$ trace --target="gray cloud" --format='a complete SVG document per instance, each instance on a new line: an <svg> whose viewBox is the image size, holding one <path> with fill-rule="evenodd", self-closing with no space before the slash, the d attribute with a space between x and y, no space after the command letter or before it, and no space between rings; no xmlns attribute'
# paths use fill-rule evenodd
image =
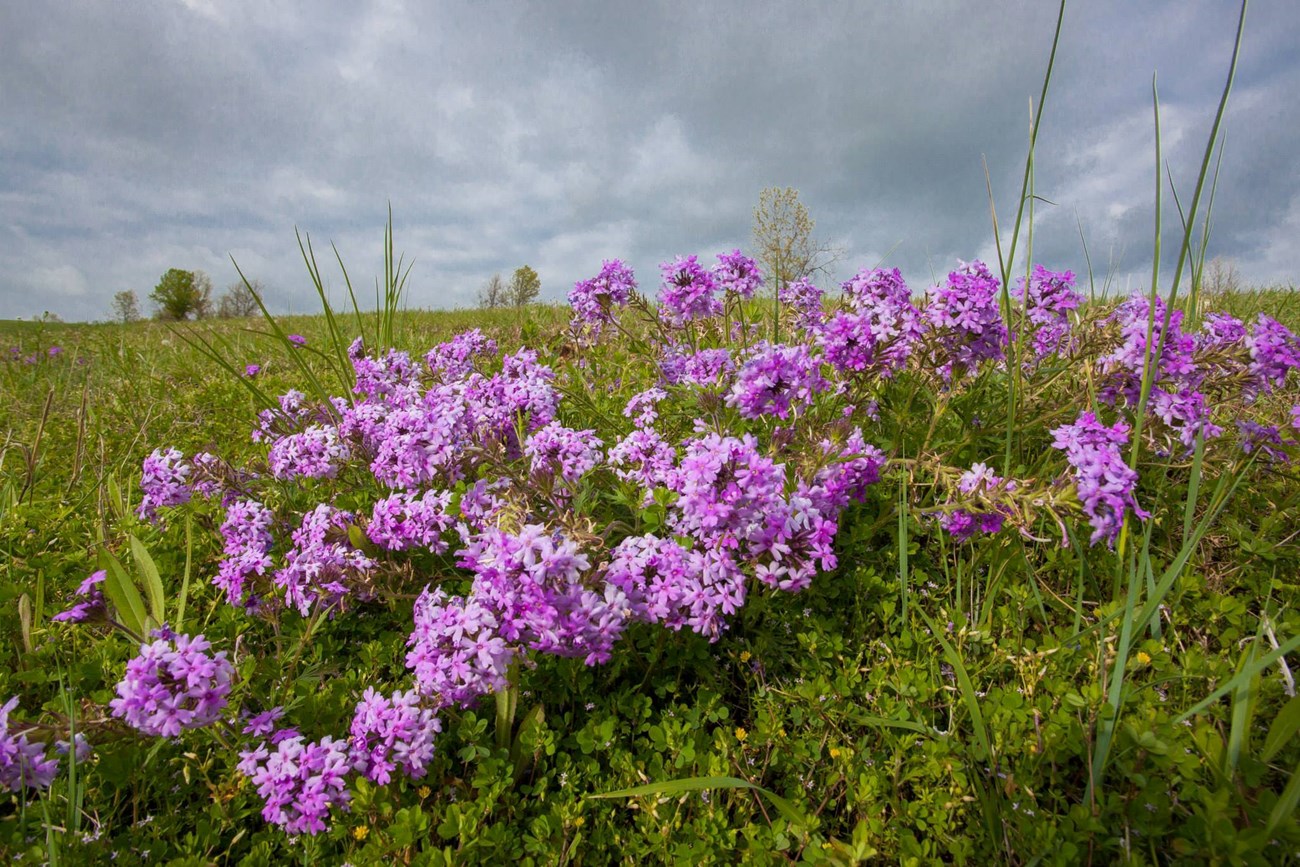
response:
<svg viewBox="0 0 1300 867"><path fill-rule="evenodd" d="M47 309L74 320L105 317L113 292L132 287L143 297L169 267L200 268L221 288L237 278L229 257L268 286L279 310L311 311L314 299L294 241L294 226L309 231L335 292L342 284L327 243L335 241L357 285L368 288L381 266L379 240L391 201L399 248L415 259L410 302L422 306L467 305L485 278L529 262L540 272L545 296L556 299L608 257L624 257L653 290L658 263L680 253L712 254L748 242L752 208L763 186L798 186L824 237L847 250L839 278L886 255L918 288L962 259L993 255L983 163L1005 221L1020 189L1031 100L1037 100L1055 18L1054 3L875 3L503 3L334 2L288 6L214 0L106 4L53 1L0 7L0 298L0 317L28 317ZM1220 3L1107 1L1070 6L1039 143L1035 189L1056 204L1036 208L1035 259L1082 272L1081 225L1095 266L1134 287L1149 279L1154 179L1150 78L1159 71L1165 156L1186 205L1230 56L1236 12ZM1232 257L1249 281L1292 281L1300 247L1300 154L1292 144L1300 116L1299 17L1289 4L1255 5L1249 16L1214 213L1210 253ZM1174 249L1177 215L1167 194L1165 250Z"/></svg>

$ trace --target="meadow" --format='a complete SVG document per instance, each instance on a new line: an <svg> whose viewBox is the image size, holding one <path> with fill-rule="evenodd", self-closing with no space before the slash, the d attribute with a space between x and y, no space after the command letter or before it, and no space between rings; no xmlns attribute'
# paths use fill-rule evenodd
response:
<svg viewBox="0 0 1300 867"><path fill-rule="evenodd" d="M1300 709L1287 659L1296 644L1297 385L1299 306L1288 288L1200 298L1200 310L1151 310L1147 299L1085 301L1062 274L1035 272L1015 339L1001 322L997 278L972 266L913 296L894 272L865 270L824 299L809 283L763 294L737 258L710 271L687 259L668 264L656 307L615 262L575 291L573 308L345 316L235 323L5 326L3 482L4 602L7 783L0 842L19 862L342 863L873 862L1281 862L1296 852ZM1148 335L1163 345L1146 406L1195 388L1210 399L1146 411L1133 437ZM55 751L82 737L89 750Z"/></svg>
<svg viewBox="0 0 1300 867"><path fill-rule="evenodd" d="M958 263L932 286L869 265L833 287L765 275L741 250L673 258L648 277L609 259L561 305L442 313L406 310L390 224L374 310L324 303L320 317L134 324L0 323L0 849L16 863L306 864L963 863L1054 864L1291 863L1300 851L1300 700L1295 693L1300 553L1300 303L1292 287L1213 293L1203 283L1210 222L1199 208L1219 138L1222 102L1184 221L1175 274L1161 274L1159 215L1150 290L1120 299L1099 291L1092 278L1033 264L1033 135L1009 241L996 263ZM1164 188L1156 101L1155 187ZM325 281L306 248L309 276L325 301Z"/></svg>

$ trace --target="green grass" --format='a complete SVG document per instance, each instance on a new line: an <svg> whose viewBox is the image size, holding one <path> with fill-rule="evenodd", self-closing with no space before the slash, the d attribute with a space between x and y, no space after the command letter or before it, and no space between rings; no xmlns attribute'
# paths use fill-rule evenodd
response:
<svg viewBox="0 0 1300 867"><path fill-rule="evenodd" d="M195 346L160 324L32 327L0 325L0 340L67 348L58 361L0 368L5 436L0 473L0 624L0 697L22 696L18 717L57 728L65 718L90 735L98 753L38 801L0 806L0 848L79 863L118 857L176 863L488 863L727 862L991 861L1002 863L1164 862L1201 858L1277 864L1300 843L1294 810L1300 743L1282 665L1297 642L1300 489L1292 466L1243 466L1217 444L1189 462L1143 455L1141 500L1156 517L1132 528L1121 552L1000 535L954 547L923 513L941 497L934 473L1000 454L1006 433L995 423L1005 398L995 377L978 379L965 394L941 398L907 376L879 392L883 416L868 439L912 460L846 516L837 544L841 566L800 595L755 593L719 643L649 628L632 629L608 667L550 658L520 672L516 711L494 725L493 707L446 713L436 762L424 784L357 785L351 814L337 814L331 832L293 845L259 818L260 801L233 767L238 757L220 738L194 732L175 744L138 737L104 714L131 647L125 640L48 622L71 590L110 550L139 584L142 605L230 650L247 683L271 683L312 736L345 730L350 706L366 685L401 686L410 600L376 608L367 618L282 625L274 636L231 610L209 583L220 554L219 508L201 506L157 529L134 519L141 459L161 444L254 460L248 432L259 406L253 396ZM396 344L417 353L467 327L483 327L508 351L528 343L558 366L573 427L619 425L621 402L653 374L622 347L594 350L585 374L561 337L567 310L538 307L506 312L403 313L392 322ZM189 325L237 365L262 363L261 388L270 396L303 383L286 350L251 322ZM1035 475L1045 454L1043 432L1079 407L1076 382L1026 379L1015 433L1022 477ZM1300 321L1300 303L1286 290L1260 290L1206 301L1245 317L1264 310L1288 323ZM280 323L327 350L328 323L301 316ZM329 384L331 352L303 356Z"/></svg>

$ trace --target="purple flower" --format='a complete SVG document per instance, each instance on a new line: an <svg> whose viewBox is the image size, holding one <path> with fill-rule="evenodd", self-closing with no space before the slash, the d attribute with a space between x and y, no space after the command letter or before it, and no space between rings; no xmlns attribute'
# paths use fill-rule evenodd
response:
<svg viewBox="0 0 1300 867"><path fill-rule="evenodd" d="M143 461L141 485L143 496L137 511L139 517L152 521L156 520L158 508L181 505L188 503L193 493L188 480L193 467L185 460L182 452L174 448L156 449Z"/></svg>
<svg viewBox="0 0 1300 867"><path fill-rule="evenodd" d="M457 334L453 339L435 346L426 356L426 363L439 382L447 383L464 379L473 371L475 359L492 355L497 349L496 342L485 336L478 327Z"/></svg>
<svg viewBox="0 0 1300 867"><path fill-rule="evenodd" d="M1169 320L1167 333L1165 329L1166 306L1163 299L1157 298L1153 311L1149 298L1139 294L1132 296L1116 308L1109 319L1119 324L1122 340L1119 346L1099 359L1109 380L1100 391L1101 398L1112 404L1122 397L1130 404L1136 405L1139 401L1143 372L1148 356L1154 355L1164 333L1163 346L1153 381L1192 382L1197 372L1194 356L1197 342L1195 336L1184 334L1180 328L1184 312L1176 309L1168 312Z"/></svg>
<svg viewBox="0 0 1300 867"><path fill-rule="evenodd" d="M476 598L448 597L441 587L430 590L427 586L414 604L414 628L407 642L410 649L405 664L412 670L416 687L420 694L433 700L436 708L454 705L471 706L482 696L500 691L506 687L508 669L516 654L516 648L508 644L499 633L498 618L492 610Z"/></svg>
<svg viewBox="0 0 1300 867"><path fill-rule="evenodd" d="M982 262L977 261L965 265L949 274L946 284L934 287L928 296L924 316L938 340L936 359L940 373L947 382L975 371L982 361L1002 359L1007 341L1007 329L1003 322L998 298L1000 283Z"/></svg>
<svg viewBox="0 0 1300 867"><path fill-rule="evenodd" d="M713 276L698 263L696 256L678 257L672 262L662 263L660 267L664 279L657 299L666 319L670 324L679 326L693 320L709 318L723 313L723 303L716 296L717 285Z"/></svg>
<svg viewBox="0 0 1300 867"><path fill-rule="evenodd" d="M310 425L305 430L278 438L272 443L268 456L268 464L274 477L283 480L298 478L333 478L338 471L340 464L350 458L348 446L340 439L335 425Z"/></svg>
<svg viewBox="0 0 1300 867"><path fill-rule="evenodd" d="M805 345L773 345L765 342L755 347L736 375L735 382L726 399L726 404L737 408L744 418L757 418L767 414L784 419L788 418L791 407L808 403L816 393L826 389L829 384L820 376L818 359L812 357Z"/></svg>
<svg viewBox="0 0 1300 867"><path fill-rule="evenodd" d="M626 305L637 287L633 271L620 260L604 260L601 270L597 276L588 280L577 282L568 295L568 300L574 312L573 325L589 324L597 333L603 324L612 321L613 311Z"/></svg>
<svg viewBox="0 0 1300 867"><path fill-rule="evenodd" d="M361 701L357 704L351 726L350 749L354 769L377 784L386 786L391 780L392 772L399 768L410 779L422 779L434 754L435 735L441 731L441 724L431 709L419 707L419 696L415 691L393 692L390 699L368 687Z"/></svg>
<svg viewBox="0 0 1300 867"><path fill-rule="evenodd" d="M297 334L292 334L287 336L288 342L298 347L304 346L308 343L304 336Z"/></svg>
<svg viewBox="0 0 1300 867"><path fill-rule="evenodd" d="M985 463L975 463L971 469L962 473L957 484L958 491L971 499L971 506L943 514L939 523L960 545L978 534L995 534L1001 530L1007 516L1006 508L997 506L996 497L999 492L1015 491L1017 482L997 476Z"/></svg>
<svg viewBox="0 0 1300 867"><path fill-rule="evenodd" d="M429 490L420 495L415 492L398 493L376 501L366 535L377 545L392 550L420 548L440 554L449 548L442 536L453 527L455 520L449 509L452 496L450 492Z"/></svg>
<svg viewBox="0 0 1300 867"><path fill-rule="evenodd" d="M1093 529L1089 543L1094 544L1103 539L1112 547L1119 533L1126 509L1131 508L1139 518L1150 517L1137 503L1134 494L1138 479L1137 473L1126 464L1120 450L1128 442L1129 426L1122 419L1109 427L1100 423L1092 412L1083 412L1073 424L1063 425L1051 431L1054 438L1053 447L1065 451L1067 460L1073 469L1079 499Z"/></svg>
<svg viewBox="0 0 1300 867"><path fill-rule="evenodd" d="M1266 461L1288 463L1289 459L1287 455L1281 448L1284 444L1277 425L1262 425L1251 420L1243 419L1236 422L1240 437L1240 445L1243 452L1247 454L1258 452Z"/></svg>
<svg viewBox="0 0 1300 867"><path fill-rule="evenodd" d="M262 815L265 821L281 827L290 835L313 834L326 830L326 821L332 806L346 810L350 800L346 777L352 767L346 742L327 736L316 742L307 742L297 732L269 745L264 743L253 749L240 752L239 770L251 779L265 803Z"/></svg>
<svg viewBox="0 0 1300 867"><path fill-rule="evenodd" d="M53 345L48 348L47 353L49 358L55 358L63 354L64 350L61 346Z"/></svg>
<svg viewBox="0 0 1300 867"><path fill-rule="evenodd" d="M257 377L261 371L261 365L254 363L246 365L245 372L246 377L253 378Z"/></svg>
<svg viewBox="0 0 1300 867"><path fill-rule="evenodd" d="M225 706L234 670L224 651L209 655L211 644L202 636L172 635L167 631L151 643L141 644L139 655L128 662L125 677L116 687L118 697L109 702L113 714L143 733L162 737L175 737L185 730L204 726L218 719Z"/></svg>
<svg viewBox="0 0 1300 867"><path fill-rule="evenodd" d="M353 520L353 514L322 503L304 516L301 526L292 535L293 546L286 555L286 565L275 573L274 583L283 590L286 604L297 609L304 618L316 602L332 605L343 603L349 595L356 579L374 567L374 562L363 552L354 548L347 541L347 531Z"/></svg>
<svg viewBox="0 0 1300 867"><path fill-rule="evenodd" d="M42 789L50 787L58 769L58 758L48 755L44 744L28 740L26 732L14 732L8 716L19 704L19 697L13 697L0 708L0 787L11 792L20 792L23 788Z"/></svg>
<svg viewBox="0 0 1300 867"><path fill-rule="evenodd" d="M106 603L102 591L98 585L106 579L106 570L98 570L83 580L72 598L81 600L68 609L51 617L51 621L78 623L105 617L107 613Z"/></svg>
<svg viewBox="0 0 1300 867"><path fill-rule="evenodd" d="M910 293L898 269L864 269L841 287L850 310L864 317L878 347L875 356L881 366L881 375L887 378L891 377L905 366L914 346L922 335L920 314L910 300Z"/></svg>
<svg viewBox="0 0 1300 867"><path fill-rule="evenodd" d="M577 431L566 427L556 420L527 437L523 452L531 459L531 471L538 476L559 478L571 485L575 485L583 475L595 468L602 459L600 448L602 443L592 430Z"/></svg>
<svg viewBox="0 0 1300 867"><path fill-rule="evenodd" d="M1024 278L1019 278L1011 294L1024 305L1035 354L1039 359L1065 351L1069 347L1068 339L1070 328L1069 312L1078 308L1083 298L1074 290L1075 276L1071 271L1059 272L1049 271L1041 265L1035 265L1030 276L1027 297Z"/></svg>
<svg viewBox="0 0 1300 867"><path fill-rule="evenodd" d="M282 707L276 706L264 712L246 717L247 721L242 730L243 734L260 738L264 738L272 734L275 729L276 722L283 717L284 711Z"/></svg>
<svg viewBox="0 0 1300 867"><path fill-rule="evenodd" d="M823 294L821 290L804 277L796 281L785 283L778 291L778 301L792 310L794 326L802 328L811 328L820 324L823 316L822 303Z"/></svg>
<svg viewBox="0 0 1300 867"><path fill-rule="evenodd" d="M667 347L660 360L660 371L663 381L670 385L688 384L698 388L718 388L734 373L735 367L730 350L724 348L700 350L692 353L679 346Z"/></svg>
<svg viewBox="0 0 1300 867"><path fill-rule="evenodd" d="M268 508L254 500L238 500L228 506L225 518L220 529L225 542L224 555L212 583L225 592L228 601L231 605L247 608L255 603L256 597L250 593L247 584L249 580L265 576L272 565L269 553L273 543L272 528L275 517Z"/></svg>
<svg viewBox="0 0 1300 867"><path fill-rule="evenodd" d="M729 253L718 254L719 263L713 269L713 278L716 285L728 293L733 293L744 299L750 299L763 282L763 274L753 259L744 255L738 248Z"/></svg>
<svg viewBox="0 0 1300 867"><path fill-rule="evenodd" d="M1248 391L1252 394L1270 393L1275 389L1284 388L1289 371L1300 368L1300 340L1288 329L1270 317L1260 314L1254 327L1245 342L1250 354L1249 371L1254 380Z"/></svg>
<svg viewBox="0 0 1300 867"><path fill-rule="evenodd" d="M620 480L636 483L645 488L647 502L652 499L650 490L667 483L675 465L676 451L653 427L640 427L614 445L609 451L608 462Z"/></svg>
<svg viewBox="0 0 1300 867"><path fill-rule="evenodd" d="M651 427L658 418L657 405L668 397L667 392L657 387L653 387L645 391L639 393L630 398L623 411L624 416L634 420L634 424L639 428Z"/></svg>

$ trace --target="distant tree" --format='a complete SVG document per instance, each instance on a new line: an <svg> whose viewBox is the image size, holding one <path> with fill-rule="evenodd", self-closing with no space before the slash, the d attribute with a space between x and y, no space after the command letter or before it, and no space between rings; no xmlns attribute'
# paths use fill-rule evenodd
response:
<svg viewBox="0 0 1300 867"><path fill-rule="evenodd" d="M213 286L209 277L202 271L194 271L193 285L195 296L195 302L193 312L196 319L208 318L214 314Z"/></svg>
<svg viewBox="0 0 1300 867"><path fill-rule="evenodd" d="M263 286L260 281L254 280L247 284L241 280L231 284L219 300L216 311L217 318L244 318L256 315L261 311L256 300L264 296Z"/></svg>
<svg viewBox="0 0 1300 867"><path fill-rule="evenodd" d="M540 293L540 279L536 272L530 267L526 265L515 270L508 289L508 299L511 306L522 307L536 300Z"/></svg>
<svg viewBox="0 0 1300 867"><path fill-rule="evenodd" d="M199 304L199 293L195 286L195 276L193 272L174 268L168 270L150 295L151 300L156 304L156 316L161 319L181 320L195 312Z"/></svg>
<svg viewBox="0 0 1300 867"><path fill-rule="evenodd" d="M812 237L815 223L802 203L797 189L771 187L761 191L758 205L754 211L753 235L758 260L774 288L778 290L786 284L828 269L839 256L839 252Z"/></svg>
<svg viewBox="0 0 1300 867"><path fill-rule="evenodd" d="M124 290L115 293L112 304L113 318L123 324L139 320L141 316L138 297L133 290Z"/></svg>
<svg viewBox="0 0 1300 867"><path fill-rule="evenodd" d="M485 308L496 308L506 305L507 287L499 273L494 275L480 288L478 298L479 306Z"/></svg>
<svg viewBox="0 0 1300 867"><path fill-rule="evenodd" d="M1220 257L1216 257L1209 262L1202 280L1202 290L1210 296L1218 296L1237 291L1240 287L1240 280L1234 261Z"/></svg>

